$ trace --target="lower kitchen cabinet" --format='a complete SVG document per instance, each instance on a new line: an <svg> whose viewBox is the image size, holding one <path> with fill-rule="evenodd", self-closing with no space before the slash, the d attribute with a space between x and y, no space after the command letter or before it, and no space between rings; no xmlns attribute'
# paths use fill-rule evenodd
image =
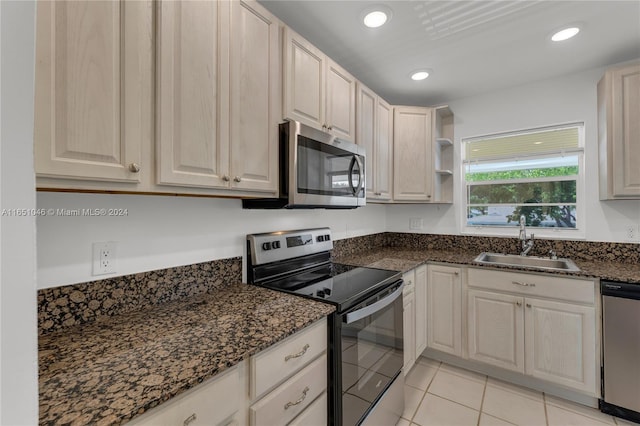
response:
<svg viewBox="0 0 640 426"><path fill-rule="evenodd" d="M425 315L426 347L462 357L462 290L461 269L457 267L434 265L428 265L428 278L426 278Z"/></svg>
<svg viewBox="0 0 640 426"><path fill-rule="evenodd" d="M415 350L415 314L416 310L415 305L415 289L414 285L415 277L415 272L412 270L403 275L404 286L403 293L403 342L404 364L403 373L406 376L416 362Z"/></svg>
<svg viewBox="0 0 640 426"><path fill-rule="evenodd" d="M469 358L550 382L592 396L598 397L599 344L596 338L598 326L596 320L596 287L594 281L491 270L472 269L468 270L468 335L468 350Z"/></svg>
<svg viewBox="0 0 640 426"><path fill-rule="evenodd" d="M327 424L327 319L322 319L271 347L255 355L200 385L175 397L128 423L137 426L182 425L187 426L276 425L293 424L309 426Z"/></svg>

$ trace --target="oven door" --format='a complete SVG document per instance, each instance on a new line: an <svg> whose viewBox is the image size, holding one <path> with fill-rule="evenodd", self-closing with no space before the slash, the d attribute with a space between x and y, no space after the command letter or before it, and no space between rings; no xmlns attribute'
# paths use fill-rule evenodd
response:
<svg viewBox="0 0 640 426"><path fill-rule="evenodd" d="M347 141L339 139L329 134L296 122L289 122L290 129L288 133L289 141L289 201L292 206L320 206L353 207L365 205L365 155L364 148Z"/></svg>
<svg viewBox="0 0 640 426"><path fill-rule="evenodd" d="M367 417L373 406L377 404L387 389L399 375L403 366L403 317L402 292L403 284L401 280L392 285L341 315L341 340L342 424L346 426L357 425ZM403 407L399 407L399 414L401 414Z"/></svg>

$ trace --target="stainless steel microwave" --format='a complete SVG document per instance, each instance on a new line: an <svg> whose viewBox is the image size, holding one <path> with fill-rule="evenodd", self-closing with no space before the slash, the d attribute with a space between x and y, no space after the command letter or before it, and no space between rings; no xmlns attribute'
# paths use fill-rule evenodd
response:
<svg viewBox="0 0 640 426"><path fill-rule="evenodd" d="M243 208L355 208L366 204L365 189L365 151L363 147L295 121L290 121L279 124L279 198L243 199Z"/></svg>

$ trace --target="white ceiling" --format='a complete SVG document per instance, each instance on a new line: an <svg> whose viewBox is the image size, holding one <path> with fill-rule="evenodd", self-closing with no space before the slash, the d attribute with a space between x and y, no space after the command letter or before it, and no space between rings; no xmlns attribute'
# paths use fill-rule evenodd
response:
<svg viewBox="0 0 640 426"><path fill-rule="evenodd" d="M481 93L584 70L640 58L640 0L612 1L515 1L511 0L451 1L416 0L404 1L259 0L265 7L331 57L364 83L392 104L435 105ZM361 23L364 11L372 6L381 4L392 10L392 19L377 30L368 28ZM576 23L583 29L575 38L560 43L553 43L549 39L554 30ZM409 78L411 72L420 68L431 68L432 76L417 83Z"/></svg>

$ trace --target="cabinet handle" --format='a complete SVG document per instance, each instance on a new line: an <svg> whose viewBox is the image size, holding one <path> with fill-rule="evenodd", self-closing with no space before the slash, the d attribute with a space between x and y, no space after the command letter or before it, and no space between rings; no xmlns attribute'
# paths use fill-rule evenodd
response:
<svg viewBox="0 0 640 426"><path fill-rule="evenodd" d="M333 126L328 126L328 130L331 131L333 130Z"/></svg>
<svg viewBox="0 0 640 426"><path fill-rule="evenodd" d="M286 363L288 360L298 358L304 355L310 347L310 345L309 344L305 344L301 351L295 354L291 354L286 356L284 360L285 360Z"/></svg>
<svg viewBox="0 0 640 426"><path fill-rule="evenodd" d="M229 176L225 175L222 178L223 181L225 182L229 182L230 180Z"/></svg>
<svg viewBox="0 0 640 426"><path fill-rule="evenodd" d="M241 178L239 176L235 176L234 179L234 181L238 183L241 182Z"/></svg>
<svg viewBox="0 0 640 426"><path fill-rule="evenodd" d="M309 386L305 387L303 391L302 390L302 395L299 399L294 402L288 402L284 407L285 410L291 407L299 404L303 402L306 397L308 390L309 392Z"/></svg>
<svg viewBox="0 0 640 426"><path fill-rule="evenodd" d="M455 270L454 275L458 276L460 274L458 273L460 272L456 271Z"/></svg>
<svg viewBox="0 0 640 426"><path fill-rule="evenodd" d="M533 306L531 304L527 303L526 306L527 308L531 308Z"/></svg>
<svg viewBox="0 0 640 426"><path fill-rule="evenodd" d="M197 419L197 417L195 413L193 413L187 418L183 421L183 426L188 426L189 424Z"/></svg>
<svg viewBox="0 0 640 426"><path fill-rule="evenodd" d="M137 173L140 171L140 167L137 163L133 162L135 163L131 163L128 168L129 168L129 171L133 173Z"/></svg>
<svg viewBox="0 0 640 426"><path fill-rule="evenodd" d="M535 287L535 284L533 283L525 283L516 281L512 281L512 284L521 286L530 287Z"/></svg>
<svg viewBox="0 0 640 426"><path fill-rule="evenodd" d="M516 303L517 306L521 306L522 304L522 302L518 301Z"/></svg>
<svg viewBox="0 0 640 426"><path fill-rule="evenodd" d="M374 192L374 195L379 196L381 195L381 192Z"/></svg>

